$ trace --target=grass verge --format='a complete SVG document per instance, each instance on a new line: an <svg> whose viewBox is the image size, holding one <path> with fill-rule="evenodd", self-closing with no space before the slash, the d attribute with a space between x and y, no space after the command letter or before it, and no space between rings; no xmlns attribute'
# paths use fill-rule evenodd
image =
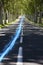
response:
<svg viewBox="0 0 43 65"><path fill-rule="evenodd" d="M0 25L0 29L10 25L16 21L13 21L3 25L1 23Z"/></svg>
<svg viewBox="0 0 43 65"><path fill-rule="evenodd" d="M31 23L30 24L38 26L43 27L43 23L36 23L30 20L29 21L26 17L27 22Z"/></svg>

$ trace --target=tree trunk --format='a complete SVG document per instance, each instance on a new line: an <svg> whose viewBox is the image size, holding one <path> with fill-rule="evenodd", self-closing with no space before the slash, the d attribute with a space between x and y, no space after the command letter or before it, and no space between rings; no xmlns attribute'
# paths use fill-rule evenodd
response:
<svg viewBox="0 0 43 65"><path fill-rule="evenodd" d="M37 11L35 11L34 20L35 23L37 23L37 18L38 16Z"/></svg>
<svg viewBox="0 0 43 65"><path fill-rule="evenodd" d="M8 22L8 10L6 10L5 13L5 24L9 23Z"/></svg>
<svg viewBox="0 0 43 65"><path fill-rule="evenodd" d="M34 7L35 11L34 18L34 22L37 23L37 16L38 18L37 10L37 6L35 0L34 1Z"/></svg>
<svg viewBox="0 0 43 65"><path fill-rule="evenodd" d="M5 23L5 15L4 8L2 8L2 20L3 26Z"/></svg>
<svg viewBox="0 0 43 65"><path fill-rule="evenodd" d="M4 9L1 1L0 3L0 24L4 25Z"/></svg>
<svg viewBox="0 0 43 65"><path fill-rule="evenodd" d="M41 19L42 17L42 13L40 9L39 16L40 14L39 19L39 23L42 23Z"/></svg>

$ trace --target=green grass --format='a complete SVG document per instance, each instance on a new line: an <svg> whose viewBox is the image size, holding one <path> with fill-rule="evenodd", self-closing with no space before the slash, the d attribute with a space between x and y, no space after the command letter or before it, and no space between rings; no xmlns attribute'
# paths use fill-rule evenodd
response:
<svg viewBox="0 0 43 65"><path fill-rule="evenodd" d="M2 25L0 23L0 29L10 25L13 24L11 23L16 21L11 21L13 22L10 22L6 24Z"/></svg>
<svg viewBox="0 0 43 65"><path fill-rule="evenodd" d="M43 23L41 24L38 25L42 27L43 27Z"/></svg>
<svg viewBox="0 0 43 65"><path fill-rule="evenodd" d="M4 26L5 25L1 25L0 23L0 28L3 28Z"/></svg>
<svg viewBox="0 0 43 65"><path fill-rule="evenodd" d="M26 20L32 24L33 25L34 25L38 26L43 27L43 23L36 23L30 20L26 19Z"/></svg>

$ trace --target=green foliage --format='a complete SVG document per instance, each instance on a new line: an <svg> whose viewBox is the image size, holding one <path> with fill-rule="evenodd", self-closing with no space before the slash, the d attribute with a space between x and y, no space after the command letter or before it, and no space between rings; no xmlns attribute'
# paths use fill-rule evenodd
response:
<svg viewBox="0 0 43 65"><path fill-rule="evenodd" d="M42 11L43 9L43 0L0 0L0 2L1 2L3 7L5 11L7 10L14 14L16 13L17 14L21 14L22 13L27 14L31 14L35 13L35 10L39 11L41 7Z"/></svg>

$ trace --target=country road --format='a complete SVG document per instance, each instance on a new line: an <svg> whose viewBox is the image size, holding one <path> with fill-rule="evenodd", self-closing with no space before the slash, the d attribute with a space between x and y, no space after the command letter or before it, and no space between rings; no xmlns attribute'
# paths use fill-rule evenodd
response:
<svg viewBox="0 0 43 65"><path fill-rule="evenodd" d="M3 58L2 62L0 62L0 65L43 65L43 29L41 27L33 25L26 21L28 20L24 19L22 27L22 30L20 35L16 42L16 43L12 50ZM0 37L0 56L3 51L4 50L6 49L2 49L6 47L4 46L9 43L11 41L11 37L12 39L14 34L15 35L16 28L17 28L21 20L20 18L20 21L16 22L18 23L12 24L8 27L1 30L0 29L0 34L2 34Z"/></svg>

